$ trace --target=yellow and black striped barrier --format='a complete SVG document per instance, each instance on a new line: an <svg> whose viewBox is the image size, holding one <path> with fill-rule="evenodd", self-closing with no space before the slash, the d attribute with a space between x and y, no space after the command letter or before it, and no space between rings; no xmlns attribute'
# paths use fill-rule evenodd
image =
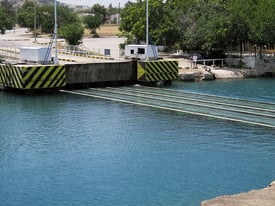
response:
<svg viewBox="0 0 275 206"><path fill-rule="evenodd" d="M137 80L141 82L155 82L162 81L177 80L178 78L178 61L174 61L162 60L160 61L141 61L137 63Z"/></svg>
<svg viewBox="0 0 275 206"><path fill-rule="evenodd" d="M26 90L40 89L59 88L66 86L66 71L64 65L46 65L32 66L20 65L22 66L7 64L2 64L0 67L0 79L4 87L7 88Z"/></svg>
<svg viewBox="0 0 275 206"><path fill-rule="evenodd" d="M72 62L76 62L76 60L69 58L59 58L58 57L59 61Z"/></svg>

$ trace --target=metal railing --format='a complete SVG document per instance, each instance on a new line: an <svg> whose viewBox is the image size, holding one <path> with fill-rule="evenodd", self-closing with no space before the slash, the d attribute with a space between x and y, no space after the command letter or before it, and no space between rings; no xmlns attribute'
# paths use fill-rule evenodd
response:
<svg viewBox="0 0 275 206"><path fill-rule="evenodd" d="M220 61L221 61L221 66L225 65L224 64L225 59L204 59L200 60L197 60L197 62L202 62L204 66L205 64L206 66L206 62L212 62L212 65L216 65L215 62Z"/></svg>
<svg viewBox="0 0 275 206"><path fill-rule="evenodd" d="M222 68L224 65L224 63L225 59L198 59L200 60L197 60L193 61L195 60L190 60L191 66L191 68L196 67L197 67L197 64L200 63L202 63L205 67L206 65L206 63L209 62L211 63L212 62L211 66L216 66L218 61L222 63L219 63L219 66L220 64Z"/></svg>
<svg viewBox="0 0 275 206"><path fill-rule="evenodd" d="M7 57L16 58L20 58L20 52L18 48L4 47L0 47L0 54Z"/></svg>

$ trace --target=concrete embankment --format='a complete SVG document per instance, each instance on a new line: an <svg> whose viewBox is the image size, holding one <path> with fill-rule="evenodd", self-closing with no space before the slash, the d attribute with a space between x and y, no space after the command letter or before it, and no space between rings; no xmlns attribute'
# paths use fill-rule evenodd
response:
<svg viewBox="0 0 275 206"><path fill-rule="evenodd" d="M222 196L209 200L203 201L200 206L274 206L275 204L275 181L273 181L268 187L258 190L253 190L246 193L243 193L235 195L228 195Z"/></svg>

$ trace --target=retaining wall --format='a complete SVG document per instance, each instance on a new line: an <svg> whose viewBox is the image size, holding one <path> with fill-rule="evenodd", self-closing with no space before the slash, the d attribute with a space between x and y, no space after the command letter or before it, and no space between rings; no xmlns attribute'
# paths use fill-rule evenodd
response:
<svg viewBox="0 0 275 206"><path fill-rule="evenodd" d="M70 64L66 65L66 81L67 85L88 84L94 83L113 82L123 82L136 81L137 77L137 62L133 61L125 62L99 63L77 64Z"/></svg>

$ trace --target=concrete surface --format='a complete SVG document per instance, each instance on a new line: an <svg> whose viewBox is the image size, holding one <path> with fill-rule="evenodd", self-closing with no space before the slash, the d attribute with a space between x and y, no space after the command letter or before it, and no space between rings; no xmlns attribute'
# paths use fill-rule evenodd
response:
<svg viewBox="0 0 275 206"><path fill-rule="evenodd" d="M203 201L200 206L275 206L275 181L273 181L268 187L258 190L253 190L246 193L244 193L233 195L228 195L222 196L209 200Z"/></svg>
<svg viewBox="0 0 275 206"><path fill-rule="evenodd" d="M32 47L47 47L51 37L48 35L38 35L36 39L33 37L32 33L27 30L29 29L23 28L18 28L14 30L7 30L5 34L0 35L0 47L14 48L27 47L25 46ZM103 55L106 48L110 50L110 57L117 59L123 59L120 53L119 44L124 42L125 38L111 37L105 38L103 37L98 38L84 38L81 47L84 49ZM59 38L58 41L64 44L65 40ZM70 58L71 61L75 60L75 58ZM64 57L61 53L59 56ZM96 61L91 61L94 62Z"/></svg>

